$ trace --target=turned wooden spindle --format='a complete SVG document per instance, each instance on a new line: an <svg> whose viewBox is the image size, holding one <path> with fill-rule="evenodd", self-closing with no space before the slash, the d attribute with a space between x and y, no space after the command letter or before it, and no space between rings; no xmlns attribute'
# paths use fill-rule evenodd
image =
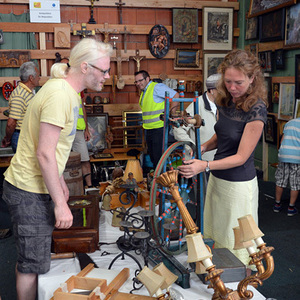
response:
<svg viewBox="0 0 300 300"><path fill-rule="evenodd" d="M175 202L176 202L184 223L188 234L192 234L197 232L198 228L192 218L190 214L182 200L182 198L179 193L178 186L174 184L176 184L178 177L179 170L173 170L172 171L168 171L162 174L156 178L156 182L164 186L169 188L169 192L171 193L173 197Z"/></svg>

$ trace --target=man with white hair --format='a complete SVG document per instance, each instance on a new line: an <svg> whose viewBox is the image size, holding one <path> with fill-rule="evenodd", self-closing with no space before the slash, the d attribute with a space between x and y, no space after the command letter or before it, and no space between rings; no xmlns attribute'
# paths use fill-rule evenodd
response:
<svg viewBox="0 0 300 300"><path fill-rule="evenodd" d="M9 117L7 121L6 130L6 134L2 141L2 147L7 147L11 144L13 152L16 152L17 145L22 123L28 106L30 102L34 95L34 88L38 86L40 78L38 69L34 62L26 62L21 65L19 72L20 80L18 85L13 91L10 96L9 101Z"/></svg>

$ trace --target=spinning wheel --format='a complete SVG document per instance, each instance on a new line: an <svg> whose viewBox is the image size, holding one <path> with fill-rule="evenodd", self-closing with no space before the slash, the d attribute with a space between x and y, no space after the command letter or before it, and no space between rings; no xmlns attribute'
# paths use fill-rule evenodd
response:
<svg viewBox="0 0 300 300"><path fill-rule="evenodd" d="M186 231L177 205L173 200L171 195L165 191L168 190L156 182L156 178L161 174L167 171L175 169L185 161L191 159L191 149L195 154L192 143L180 141L173 144L165 151L156 168L153 181L150 192L150 207L155 213L154 217L151 218L151 223L154 240L162 246L163 251L169 254L179 254L186 250L187 246L185 240ZM185 204L193 217L195 217L200 198L195 195L196 188L196 185L202 181L202 174L200 174L191 179L187 179L179 176L178 181L180 195L183 199L184 204ZM197 178L199 175L200 179Z"/></svg>

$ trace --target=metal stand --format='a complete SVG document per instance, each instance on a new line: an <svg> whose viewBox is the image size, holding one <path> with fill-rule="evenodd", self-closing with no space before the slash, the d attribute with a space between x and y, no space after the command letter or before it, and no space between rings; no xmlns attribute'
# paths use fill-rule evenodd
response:
<svg viewBox="0 0 300 300"><path fill-rule="evenodd" d="M140 263L136 257L129 253L130 251L134 251L136 255L142 255L144 262L144 266L148 266L149 260L149 255L150 251L154 251L158 247L156 243L150 241L152 236L149 218L154 216L154 211L143 210L139 212L133 214L129 214L123 213L126 215L126 219L119 224L124 228L124 235L117 240L117 244L119 248L122 252L115 257L109 265L108 269L110 269L116 261L120 258L123 260L127 256L133 260L138 266L138 270L135 271L135 277L143 268ZM130 293L133 291L139 290L142 286L139 286L141 283L137 280L133 280L133 288ZM132 223L138 219L138 220L143 223L139 223L139 228L135 227L134 223ZM128 221L133 217L134 221ZM136 214L142 219L140 219L135 216ZM145 229L141 229L142 226Z"/></svg>

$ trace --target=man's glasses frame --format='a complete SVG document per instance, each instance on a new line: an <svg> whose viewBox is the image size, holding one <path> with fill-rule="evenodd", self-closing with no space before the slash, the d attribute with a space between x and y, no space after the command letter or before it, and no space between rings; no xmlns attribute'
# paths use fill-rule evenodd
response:
<svg viewBox="0 0 300 300"><path fill-rule="evenodd" d="M88 63L88 65L103 73L104 76L110 73L111 68L110 68L106 70L104 70L92 64Z"/></svg>
<svg viewBox="0 0 300 300"><path fill-rule="evenodd" d="M144 78L136 81L134 81L134 84L136 84L141 82L146 79Z"/></svg>

